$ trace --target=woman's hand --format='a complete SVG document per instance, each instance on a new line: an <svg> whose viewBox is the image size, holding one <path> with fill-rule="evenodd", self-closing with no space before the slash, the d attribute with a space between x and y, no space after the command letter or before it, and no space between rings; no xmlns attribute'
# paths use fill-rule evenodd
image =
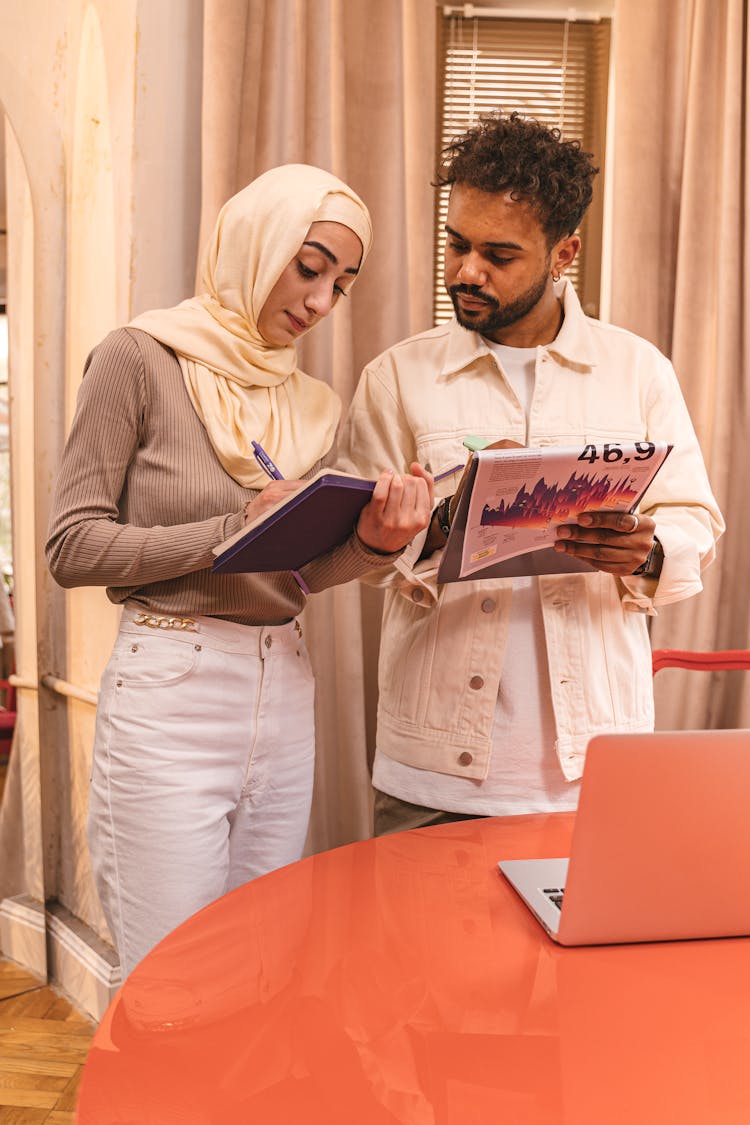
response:
<svg viewBox="0 0 750 1125"><path fill-rule="evenodd" d="M583 559L595 568L610 574L620 576L630 576L648 557L654 543L655 521L647 516L623 512L592 512L580 513L575 524L563 525L558 528L554 549Z"/></svg>
<svg viewBox="0 0 750 1125"><path fill-rule="evenodd" d="M308 483L303 480L282 480L272 480L253 500L245 504L245 514L244 523L247 525L264 516L269 510Z"/></svg>
<svg viewBox="0 0 750 1125"><path fill-rule="evenodd" d="M382 473L376 484L371 499L361 512L356 528L358 536L365 546L380 553L387 554L401 550L429 523L433 504L433 477L416 462L412 462L409 474L398 475L387 469Z"/></svg>

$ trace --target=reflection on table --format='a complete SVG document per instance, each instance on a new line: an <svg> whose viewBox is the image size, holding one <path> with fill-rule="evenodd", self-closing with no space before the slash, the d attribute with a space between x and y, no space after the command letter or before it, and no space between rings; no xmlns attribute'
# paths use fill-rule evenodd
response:
<svg viewBox="0 0 750 1125"><path fill-rule="evenodd" d="M82 1125L198 1125L240 1123L328 1125L667 1125L747 1125L750 1108L750 939L564 949L551 942L495 869L498 858L568 855L572 813L470 821L368 841L315 856L248 884L205 909L170 935L129 977L98 1030L84 1073L77 1119Z"/></svg>

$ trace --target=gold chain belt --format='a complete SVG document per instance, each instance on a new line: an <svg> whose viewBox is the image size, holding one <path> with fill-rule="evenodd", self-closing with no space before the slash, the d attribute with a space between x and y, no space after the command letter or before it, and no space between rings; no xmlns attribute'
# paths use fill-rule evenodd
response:
<svg viewBox="0 0 750 1125"><path fill-rule="evenodd" d="M167 630L172 629L194 632L198 632L195 620L187 617L175 617L157 616L144 613L139 613L134 619L134 624L137 625Z"/></svg>
<svg viewBox="0 0 750 1125"><path fill-rule="evenodd" d="M167 630L172 629L194 632L198 632L195 620L187 617L169 617L152 615L142 612L135 617L133 623L136 625ZM295 619L294 628L301 638L303 634L302 626L299 621Z"/></svg>

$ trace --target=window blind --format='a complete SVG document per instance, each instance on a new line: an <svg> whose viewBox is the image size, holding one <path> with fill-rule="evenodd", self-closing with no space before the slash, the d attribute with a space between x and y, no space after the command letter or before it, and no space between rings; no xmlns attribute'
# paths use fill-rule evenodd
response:
<svg viewBox="0 0 750 1125"><path fill-rule="evenodd" d="M603 184L610 32L610 20L593 22L485 17L464 18L461 14L443 14L441 32L442 98L438 142L440 150L479 119L481 114L497 110L520 113L561 129L563 139L579 139L601 170L594 183L594 199L581 225L582 249L568 274L588 314L598 316L600 279ZM448 320L454 311L443 282L445 231L449 188L440 188L436 197L435 324Z"/></svg>

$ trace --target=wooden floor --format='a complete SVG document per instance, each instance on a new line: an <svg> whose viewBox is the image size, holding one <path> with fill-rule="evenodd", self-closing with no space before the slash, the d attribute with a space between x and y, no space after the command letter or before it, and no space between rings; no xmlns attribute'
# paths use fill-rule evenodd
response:
<svg viewBox="0 0 750 1125"><path fill-rule="evenodd" d="M73 1125L75 1102L84 1062L95 1026L71 1006L68 1001L11 962L0 960L0 1125Z"/></svg>
<svg viewBox="0 0 750 1125"><path fill-rule="evenodd" d="M12 963L0 960L0 1125L73 1125L76 1096L82 1068L95 1028L93 1023L75 1010L67 1000Z"/></svg>
<svg viewBox="0 0 750 1125"><path fill-rule="evenodd" d="M76 1011L66 999L14 964L0 959L0 1125L73 1125L76 1096L84 1061L95 1029L93 1022ZM6 775L6 763L0 757L0 800Z"/></svg>

